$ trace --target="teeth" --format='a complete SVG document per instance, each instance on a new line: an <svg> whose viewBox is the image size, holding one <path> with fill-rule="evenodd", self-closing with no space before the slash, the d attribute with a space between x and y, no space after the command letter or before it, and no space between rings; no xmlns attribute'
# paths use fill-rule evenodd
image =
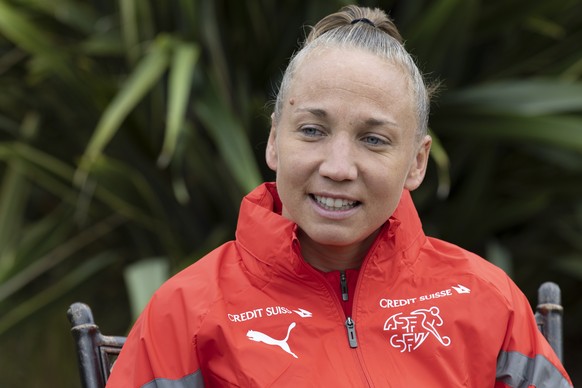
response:
<svg viewBox="0 0 582 388"><path fill-rule="evenodd" d="M346 199L342 199L325 197L314 195L314 197L318 203L328 210L346 210L351 208L355 206L356 201L351 201Z"/></svg>

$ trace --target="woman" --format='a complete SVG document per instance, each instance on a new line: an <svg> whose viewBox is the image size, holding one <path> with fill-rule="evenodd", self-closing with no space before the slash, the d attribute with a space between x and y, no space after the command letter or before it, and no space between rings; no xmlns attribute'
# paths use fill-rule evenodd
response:
<svg viewBox="0 0 582 388"><path fill-rule="evenodd" d="M310 386L356 387L569 387L572 383L546 341L541 337L526 298L503 272L486 261L454 245L425 236L409 193L423 182L432 139L427 135L428 93L418 69L403 46L395 26L382 11L350 6L319 21L287 68L276 103L266 153L267 165L276 172L276 183L265 183L242 201L235 241L225 244L168 281L157 291L131 332L107 386L114 387L305 387Z"/></svg>

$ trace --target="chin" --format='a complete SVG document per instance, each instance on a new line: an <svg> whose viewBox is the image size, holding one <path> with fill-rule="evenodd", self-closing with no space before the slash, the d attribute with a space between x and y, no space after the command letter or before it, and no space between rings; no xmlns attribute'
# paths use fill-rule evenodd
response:
<svg viewBox="0 0 582 388"><path fill-rule="evenodd" d="M323 246L344 247L350 246L359 243L366 238L361 238L359 239L352 235L348 236L343 236L336 234L329 235L331 234L325 233L327 234L314 234L309 237L313 242Z"/></svg>

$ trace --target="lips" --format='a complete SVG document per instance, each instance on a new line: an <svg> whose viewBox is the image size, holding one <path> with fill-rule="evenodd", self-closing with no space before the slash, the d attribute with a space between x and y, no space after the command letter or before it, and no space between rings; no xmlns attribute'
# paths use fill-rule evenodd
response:
<svg viewBox="0 0 582 388"><path fill-rule="evenodd" d="M312 198L323 208L327 210L336 211L348 210L353 208L359 204L360 202L346 199L326 197L317 195L312 195Z"/></svg>

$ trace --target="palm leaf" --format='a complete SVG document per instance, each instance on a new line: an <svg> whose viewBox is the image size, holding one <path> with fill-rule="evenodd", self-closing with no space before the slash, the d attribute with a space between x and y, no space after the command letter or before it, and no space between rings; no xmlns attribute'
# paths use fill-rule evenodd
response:
<svg viewBox="0 0 582 388"><path fill-rule="evenodd" d="M213 88L208 88L207 93L203 98L194 102L194 108L196 113L216 143L221 154L225 161L241 188L248 192L258 185L261 181L261 177L253 154L247 138L241 124L232 111L221 101Z"/></svg>
<svg viewBox="0 0 582 388"><path fill-rule="evenodd" d="M169 48L170 42L167 37L161 36L154 42L149 53L142 60L128 79L123 87L107 108L97 126L90 140L79 167L78 174L75 180L79 185L83 183L91 166L100 155L105 147L120 127L123 121L160 78L165 71L169 61Z"/></svg>
<svg viewBox="0 0 582 388"><path fill-rule="evenodd" d="M528 116L579 111L582 110L582 82L572 82L546 78L539 79L515 80L489 83L448 93L439 101L443 112L449 112L451 108L466 113L510 113Z"/></svg>
<svg viewBox="0 0 582 388"><path fill-rule="evenodd" d="M90 258L57 281L49 287L41 292L34 295L12 309L0 315L0 336L16 326L36 312L48 305L80 285L106 267L116 261L116 255L111 252L104 252L94 257Z"/></svg>
<svg viewBox="0 0 582 388"><path fill-rule="evenodd" d="M523 116L507 114L483 114L463 115L459 114L455 116L439 117L438 124L438 132L441 136L446 135L465 136L469 135L473 138L517 142L522 141L533 142L571 150L582 153L582 118L578 116Z"/></svg>
<svg viewBox="0 0 582 388"><path fill-rule="evenodd" d="M158 159L158 165L162 167L166 167L173 155L186 117L186 109L188 105L192 79L195 67L199 54L199 50L197 45L183 43L177 44L174 51L170 73L168 97L167 126L162 151Z"/></svg>
<svg viewBox="0 0 582 388"><path fill-rule="evenodd" d="M18 10L7 2L3 0L0 0L0 32L17 45L31 54L35 56L39 64L41 63L65 78L70 79L74 78L73 75L59 51L53 49L56 45L52 38L52 34L48 31L41 29L26 16L24 12Z"/></svg>

